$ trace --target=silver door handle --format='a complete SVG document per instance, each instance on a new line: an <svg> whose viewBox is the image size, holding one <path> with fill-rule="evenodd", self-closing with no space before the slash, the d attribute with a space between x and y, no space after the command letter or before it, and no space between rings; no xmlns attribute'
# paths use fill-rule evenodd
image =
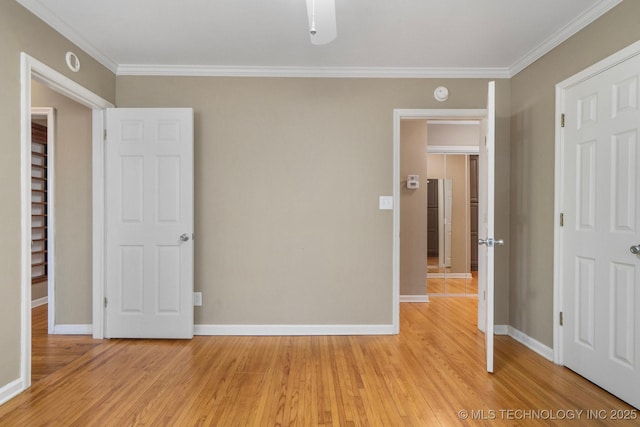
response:
<svg viewBox="0 0 640 427"><path fill-rule="evenodd" d="M486 245L487 247L491 247L504 245L504 240L502 239L486 238L488 239L478 239L478 244L481 245Z"/></svg>
<svg viewBox="0 0 640 427"><path fill-rule="evenodd" d="M191 236L187 233L185 233L180 236L180 240L181 242L185 242L189 241L190 237Z"/></svg>
<svg viewBox="0 0 640 427"><path fill-rule="evenodd" d="M639 245L631 246L630 248L630 252L633 254L640 254L640 243Z"/></svg>

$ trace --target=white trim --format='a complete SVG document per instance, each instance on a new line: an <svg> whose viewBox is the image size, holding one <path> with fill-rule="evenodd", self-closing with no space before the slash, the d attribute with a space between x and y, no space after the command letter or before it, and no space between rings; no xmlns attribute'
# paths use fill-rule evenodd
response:
<svg viewBox="0 0 640 427"><path fill-rule="evenodd" d="M106 110L93 108L92 113L92 232L92 310L93 339L104 339L104 331L105 263L104 249L105 245L105 181L104 160L105 156L104 149L104 132L106 128L105 119Z"/></svg>
<svg viewBox="0 0 640 427"><path fill-rule="evenodd" d="M52 334L61 335L92 335L93 329L93 325L89 324L59 324L55 325Z"/></svg>
<svg viewBox="0 0 640 427"><path fill-rule="evenodd" d="M589 79L619 64L640 54L640 41L637 41L593 65L561 82L556 85L555 155L554 207L554 262L553 285L554 289L553 314L553 361L558 364L563 364L563 343L562 328L559 321L559 314L563 309L563 284L562 280L563 274L563 229L559 224L559 215L564 209L563 204L565 199L564 194L564 132L560 122L561 115L565 110L565 94L568 89Z"/></svg>
<svg viewBox="0 0 640 427"><path fill-rule="evenodd" d="M486 116L488 110L484 109L394 109L393 116L393 196L394 203L393 210L392 244L392 321L395 334L399 333L400 276L400 172L400 136L401 120L453 119L479 120Z"/></svg>
<svg viewBox="0 0 640 427"><path fill-rule="evenodd" d="M603 0L596 3L589 9L574 19L535 48L521 58L509 68L509 77L513 77L520 72L549 52L600 17L623 1L621 0Z"/></svg>
<svg viewBox="0 0 640 427"><path fill-rule="evenodd" d="M472 125L479 126L480 124L480 120L440 120L436 119L434 120L427 120L427 124L430 125Z"/></svg>
<svg viewBox="0 0 640 427"><path fill-rule="evenodd" d="M556 95L555 146L554 187L554 257L553 280L553 339L554 350L553 361L558 364L562 364L563 358L562 333L562 329L559 324L560 315L558 314L562 311L563 303L562 293L563 259L562 255L563 247L562 238L563 234L559 222L560 214L564 209L563 205L564 199L564 178L563 174L564 164L564 145L563 130L561 127L561 113L564 108L565 98L563 89L556 85L555 91Z"/></svg>
<svg viewBox="0 0 640 427"><path fill-rule="evenodd" d="M457 120L455 119L480 120L483 116L486 116L487 110L486 109L394 109L394 113L397 111L399 115L399 120L415 120L444 119Z"/></svg>
<svg viewBox="0 0 640 427"><path fill-rule="evenodd" d="M20 100L21 104L20 108L21 180L20 185L21 193L21 305L20 326L21 330L20 359L20 383L24 390L31 385L31 210L30 206L31 192L31 79L37 80L53 90L91 109L100 111L113 105L107 101L22 51L20 57L20 85L21 89ZM93 271L102 271L102 261L94 258ZM103 287L103 280L93 282L94 300L97 294L96 287ZM94 128L94 140L96 133L102 134L103 130L96 131L96 127L101 127L102 123L95 122L91 123ZM93 226L103 230L103 224L98 224L94 221ZM101 241L94 238L92 250Z"/></svg>
<svg viewBox="0 0 640 427"><path fill-rule="evenodd" d="M554 352L553 349L538 341L515 328L509 325L494 325L494 335L507 335L541 356L550 361L553 361L553 356Z"/></svg>
<svg viewBox="0 0 640 427"><path fill-rule="evenodd" d="M479 146L443 146L427 145L427 154L469 154L473 155L475 154L479 154Z"/></svg>
<svg viewBox="0 0 640 427"><path fill-rule="evenodd" d="M429 301L429 296L427 295L400 295L399 299L400 303L420 303L424 302L428 303Z"/></svg>
<svg viewBox="0 0 640 427"><path fill-rule="evenodd" d="M117 64L100 50L92 45L71 27L57 17L58 16L45 6L46 3L38 0L15 0L55 30L103 65L111 71L115 73L117 69Z"/></svg>
<svg viewBox="0 0 640 427"><path fill-rule="evenodd" d="M431 273L427 272L426 278L440 278L445 279L443 278L460 279L472 279L473 277L471 273Z"/></svg>
<svg viewBox="0 0 640 427"><path fill-rule="evenodd" d="M46 296L31 301L31 307L32 309L43 305L47 304L49 299L48 296ZM49 333L51 333L50 330Z"/></svg>
<svg viewBox="0 0 640 427"><path fill-rule="evenodd" d="M0 406L6 402L20 393L26 389L21 379L17 379L13 381L0 388Z"/></svg>
<svg viewBox="0 0 640 427"><path fill-rule="evenodd" d="M118 75L141 76L202 76L277 77L326 77L351 78L511 78L620 3L623 0L602 0L581 14L509 67L335 67L268 67L201 65L139 64L119 64L85 39L75 30L60 19L39 0L16 0L23 6L104 66Z"/></svg>
<svg viewBox="0 0 640 427"><path fill-rule="evenodd" d="M217 77L250 77L331 78L501 78L505 79L510 77L509 69L504 67L488 68L477 68L401 67L297 67L283 66L279 67L257 66L227 66L205 65L120 64L117 68L117 76L194 76Z"/></svg>
<svg viewBox="0 0 640 427"><path fill-rule="evenodd" d="M509 325L494 325L494 334L497 335L509 335Z"/></svg>
<svg viewBox="0 0 640 427"><path fill-rule="evenodd" d="M56 200L55 195L55 140L56 130L55 109L51 107L31 107L31 120L35 117L40 118L45 118L47 122L47 229L47 301L45 303L49 302L47 320L49 334L53 333L53 329L55 318L55 238L55 204Z"/></svg>
<svg viewBox="0 0 640 427"><path fill-rule="evenodd" d="M194 327L194 335L219 335L242 336L291 336L332 335L388 335L395 334L393 325L381 324L383 325L337 325L324 324L318 325L251 325L237 324L233 325L197 324Z"/></svg>
<svg viewBox="0 0 640 427"><path fill-rule="evenodd" d="M478 294L471 294L463 293L455 294L435 293L429 293L429 296L432 297L459 298L478 298Z"/></svg>
<svg viewBox="0 0 640 427"><path fill-rule="evenodd" d="M602 60L577 73L561 82L556 85L556 88L560 88L561 90L565 90L612 68L619 64L640 54L640 41L636 41L630 45L616 52Z"/></svg>
<svg viewBox="0 0 640 427"><path fill-rule="evenodd" d="M25 388L29 387L31 382L31 254L31 208L30 204L31 196L31 84L32 72L28 56L21 52L21 68L20 72L21 94L21 114L20 118L21 136L21 230L22 237L21 246L21 307L20 384Z"/></svg>

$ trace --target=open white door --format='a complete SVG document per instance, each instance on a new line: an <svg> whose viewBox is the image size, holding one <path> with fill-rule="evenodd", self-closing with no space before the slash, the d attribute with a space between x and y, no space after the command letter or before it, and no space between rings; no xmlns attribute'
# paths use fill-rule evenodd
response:
<svg viewBox="0 0 640 427"><path fill-rule="evenodd" d="M107 109L106 176L106 234L105 337L142 338L193 338L193 109Z"/></svg>
<svg viewBox="0 0 640 427"><path fill-rule="evenodd" d="M487 372L493 372L494 324L494 246L503 244L503 241L494 239L494 192L495 170L495 82L489 82L488 89L487 116L481 123L481 137L479 155L479 234L478 271L479 282L478 327L485 332Z"/></svg>

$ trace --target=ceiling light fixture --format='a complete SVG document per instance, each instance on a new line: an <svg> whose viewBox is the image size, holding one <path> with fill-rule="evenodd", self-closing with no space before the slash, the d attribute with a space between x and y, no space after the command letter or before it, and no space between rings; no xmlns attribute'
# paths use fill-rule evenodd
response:
<svg viewBox="0 0 640 427"><path fill-rule="evenodd" d="M322 45L332 42L337 36L337 31L335 7L335 0L306 0L307 4L307 8L311 43L315 45Z"/></svg>

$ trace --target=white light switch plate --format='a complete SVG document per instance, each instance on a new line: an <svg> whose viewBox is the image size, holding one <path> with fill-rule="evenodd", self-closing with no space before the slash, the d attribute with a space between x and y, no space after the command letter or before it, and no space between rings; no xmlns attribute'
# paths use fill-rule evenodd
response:
<svg viewBox="0 0 640 427"><path fill-rule="evenodd" d="M379 209L382 210L393 210L393 196L380 196L379 199Z"/></svg>
<svg viewBox="0 0 640 427"><path fill-rule="evenodd" d="M194 300L193 305L196 306L202 306L202 292L194 292L193 294Z"/></svg>

